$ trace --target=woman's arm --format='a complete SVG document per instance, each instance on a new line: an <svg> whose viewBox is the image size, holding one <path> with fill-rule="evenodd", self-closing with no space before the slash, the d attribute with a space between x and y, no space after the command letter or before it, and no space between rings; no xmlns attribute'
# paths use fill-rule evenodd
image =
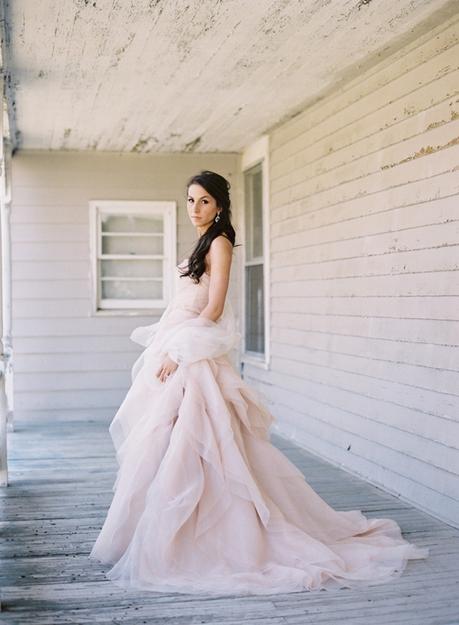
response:
<svg viewBox="0 0 459 625"><path fill-rule="evenodd" d="M230 272L231 267L233 246L226 236L220 234L212 242L206 257L210 274L209 291L208 303L201 312L199 316L207 318L214 322L218 320L223 312L224 306L229 284Z"/></svg>

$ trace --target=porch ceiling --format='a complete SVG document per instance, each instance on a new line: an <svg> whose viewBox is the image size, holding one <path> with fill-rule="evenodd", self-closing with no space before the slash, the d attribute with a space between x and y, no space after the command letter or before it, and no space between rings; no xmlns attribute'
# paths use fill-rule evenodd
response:
<svg viewBox="0 0 459 625"><path fill-rule="evenodd" d="M393 52L402 42L443 19L442 12L453 4L448 0L401 0L382 2L367 0L191 0L187 1L143 0L7 0L5 10L10 42L6 64L11 76L9 96L12 104L13 145L29 149L106 150L120 152L185 152L240 151L247 143L297 113L343 79L356 76L362 67Z"/></svg>

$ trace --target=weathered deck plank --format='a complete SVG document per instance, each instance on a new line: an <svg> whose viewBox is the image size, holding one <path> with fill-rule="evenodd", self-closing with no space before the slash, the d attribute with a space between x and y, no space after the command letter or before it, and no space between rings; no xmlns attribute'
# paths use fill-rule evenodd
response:
<svg viewBox="0 0 459 625"><path fill-rule="evenodd" d="M389 516L399 522L406 537L421 546L429 546L431 556L426 560L409 562L403 576L393 583L378 585L356 592L345 589L335 593L292 593L281 595L238 597L198 597L193 595L165 594L127 591L114 586L104 575L105 567L86 558L99 531L112 495L116 463L106 423L75 421L66 423L17 424L17 430L10 434L11 468L11 486L0 491L0 543L2 603L0 623L25 625L110 624L137 625L166 623L170 625L212 624L233 625L361 625L448 625L459 625L459 531L409 506L385 492L329 465L274 434L271 439L306 475L308 481L331 506L343 510L359 509L371 517Z"/></svg>

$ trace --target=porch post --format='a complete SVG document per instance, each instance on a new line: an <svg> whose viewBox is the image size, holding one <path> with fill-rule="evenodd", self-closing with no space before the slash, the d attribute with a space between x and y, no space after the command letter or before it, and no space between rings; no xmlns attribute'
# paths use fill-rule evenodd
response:
<svg viewBox="0 0 459 625"><path fill-rule="evenodd" d="M5 273L5 265L4 261L5 249L5 192L6 188L5 183L5 176L4 127L4 110L3 112L4 101L3 92L4 86L3 74L0 78L0 92L2 95L2 109L0 117L0 259L1 269L0 274L1 278L0 291L0 314L2 330L2 342L0 358L0 486L8 486L7 437L7 424L8 412L5 383L7 368L7 351L4 339L5 312L3 296L5 288L9 284L9 280Z"/></svg>

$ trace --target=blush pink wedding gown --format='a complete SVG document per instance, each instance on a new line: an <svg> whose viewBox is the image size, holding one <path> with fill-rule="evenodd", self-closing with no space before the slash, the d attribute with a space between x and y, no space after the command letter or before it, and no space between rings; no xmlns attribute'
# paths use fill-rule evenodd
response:
<svg viewBox="0 0 459 625"><path fill-rule="evenodd" d="M268 430L274 419L257 393L242 380L230 357L240 338L229 300L218 323L198 317L208 300L209 275L204 274L197 285L188 277L180 277L177 267L175 295L158 323L135 329L131 338L146 347L132 369L133 383L109 427L119 467L113 488L114 494L106 519L89 556L111 566L105 575L117 585L142 590L207 594L265 594L350 588L385 582L400 576L409 559L427 558L429 550L405 541L395 520L367 518L359 511L335 511L308 484L300 470L270 442ZM180 365L163 384L154 376L167 352Z"/></svg>

